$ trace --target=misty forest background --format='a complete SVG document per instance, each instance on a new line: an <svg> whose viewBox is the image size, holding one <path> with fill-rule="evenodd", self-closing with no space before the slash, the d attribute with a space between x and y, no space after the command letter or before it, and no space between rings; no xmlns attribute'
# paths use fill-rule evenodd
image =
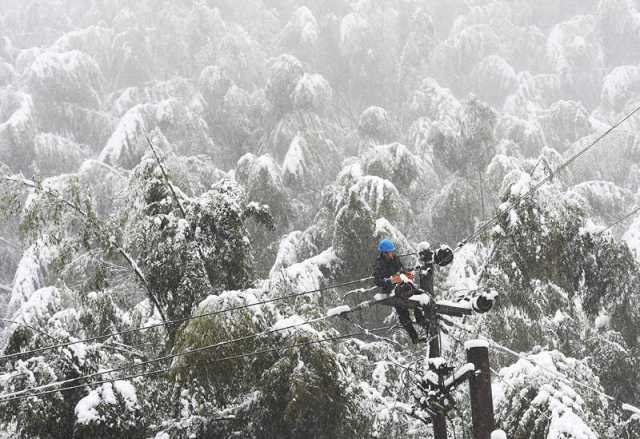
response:
<svg viewBox="0 0 640 439"><path fill-rule="evenodd" d="M323 0L162 1L140 0L0 0L0 355L4 355L275 298L370 276L378 240L391 237L402 254L427 244L454 246L495 215L497 220L457 251L453 264L436 272L436 294L440 299L457 300L485 291L498 293L493 311L468 318L443 338L445 359L458 366L464 363L463 341L483 336L521 354L522 359L492 348L493 392L497 424L511 438L640 438L640 419L598 393L603 392L629 404L640 405L640 215L609 227L635 207L640 197L640 115L633 116L569 166L551 173L640 103L640 1L636 0ZM0 395L124 366L126 371L73 382L77 389L0 403L0 437L41 438L417 438L432 437L431 428L406 413L416 404L414 381L424 368L424 347L413 347L401 329L388 330L382 338L362 337L285 349L223 361L217 359L395 324L392 307L373 307L350 315L351 322L330 318L138 368L134 363L325 316L333 307L357 304L375 294L365 281L362 290L338 288L148 330L0 360ZM471 425L467 386L455 392L459 411L451 413L450 436L469 437ZM97 381L159 369L170 368L161 374L93 385ZM549 180L530 197L520 197L545 177ZM159 162L144 137L156 146Z"/></svg>

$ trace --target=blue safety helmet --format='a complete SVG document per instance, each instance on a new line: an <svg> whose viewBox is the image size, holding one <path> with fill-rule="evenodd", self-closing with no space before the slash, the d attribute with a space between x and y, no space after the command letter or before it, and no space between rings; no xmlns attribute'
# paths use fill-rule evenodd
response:
<svg viewBox="0 0 640 439"><path fill-rule="evenodd" d="M379 251L384 252L394 251L396 250L391 240L387 239L383 239L385 240L380 241L378 248Z"/></svg>

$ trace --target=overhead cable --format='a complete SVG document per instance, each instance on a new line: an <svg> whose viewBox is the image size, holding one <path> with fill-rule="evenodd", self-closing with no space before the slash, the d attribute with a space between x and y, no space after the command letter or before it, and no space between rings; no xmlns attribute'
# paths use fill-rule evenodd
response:
<svg viewBox="0 0 640 439"><path fill-rule="evenodd" d="M319 340L314 340L302 342L290 345L282 346L246 353L233 355L221 358L204 361L198 361L197 364L211 364L248 357L261 355L273 352L311 345L347 339L350 338L367 335L373 332L388 331L390 327L381 327L383 328L368 329L364 331L326 338ZM131 380L137 378L152 376L172 371L178 369L183 369L192 367L192 365L179 365L150 371L143 373L108 379L72 386L40 392L31 393L24 395L18 395L0 399L0 403L2 403L50 394L58 392L63 392L78 389L83 389L89 386L93 386L120 381Z"/></svg>
<svg viewBox="0 0 640 439"><path fill-rule="evenodd" d="M458 245L454 251L456 251L467 243L486 231L489 228L496 224L500 217L508 213L512 210L518 207L519 203L525 199L530 197L542 186L553 178L557 173L566 168L572 163L592 148L619 126L640 110L640 105L614 124L608 129L585 147L576 153L560 165L532 187L525 193L517 197L506 209L502 210L475 230L472 234L462 240Z"/></svg>
<svg viewBox="0 0 640 439"><path fill-rule="evenodd" d="M177 324L196 319L213 316L258 306L321 292L327 290L356 284L373 279L373 276L352 281L297 293L287 295L238 306L230 307L225 309L191 316L162 322L145 326L120 331L116 331L101 335L68 342L50 345L35 349L0 356L0 360L6 360L19 357L36 354L50 350L69 346L81 343L86 343L106 339L110 337L138 332L174 324Z"/></svg>
<svg viewBox="0 0 640 439"><path fill-rule="evenodd" d="M0 398L10 398L53 387L112 373L123 371L132 368L136 368L150 364L213 349L256 338L275 333L315 323L339 316L343 316L349 313L370 307L370 305L382 302L384 299L379 300L366 301L352 308L346 307L335 312L330 311L324 316L314 319L302 322L295 323L287 326L268 329L264 331L243 336L192 349L186 351L170 354L155 358L102 371L65 380L54 382L21 390L0 396Z"/></svg>

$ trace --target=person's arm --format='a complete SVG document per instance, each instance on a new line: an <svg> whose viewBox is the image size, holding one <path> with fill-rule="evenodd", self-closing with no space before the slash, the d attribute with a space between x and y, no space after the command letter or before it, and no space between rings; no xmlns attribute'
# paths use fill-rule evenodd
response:
<svg viewBox="0 0 640 439"><path fill-rule="evenodd" d="M374 281L375 285L380 286L378 287L386 288L387 286L385 279L383 275L382 262L380 258L379 257L376 261L376 262L373 275L374 277Z"/></svg>
<svg viewBox="0 0 640 439"><path fill-rule="evenodd" d="M398 256L397 255L394 259L394 263L396 270L396 274L399 273L404 273L405 271L405 269Z"/></svg>

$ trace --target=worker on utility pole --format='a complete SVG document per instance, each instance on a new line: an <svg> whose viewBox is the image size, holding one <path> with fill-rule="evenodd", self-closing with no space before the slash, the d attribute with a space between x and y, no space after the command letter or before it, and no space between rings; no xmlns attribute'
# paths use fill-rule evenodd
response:
<svg viewBox="0 0 640 439"><path fill-rule="evenodd" d="M383 289L386 294L392 294L397 284L392 283L391 276L405 271L403 266L399 258L395 253L396 249L392 241L388 239L383 239L379 244L378 248L379 252L376 261L373 275L375 284ZM414 344L421 342L427 339L419 336L410 318L409 309L400 305L394 306L400 322L408 334ZM419 308L414 308L414 315L417 323L422 326L424 319L422 312Z"/></svg>

